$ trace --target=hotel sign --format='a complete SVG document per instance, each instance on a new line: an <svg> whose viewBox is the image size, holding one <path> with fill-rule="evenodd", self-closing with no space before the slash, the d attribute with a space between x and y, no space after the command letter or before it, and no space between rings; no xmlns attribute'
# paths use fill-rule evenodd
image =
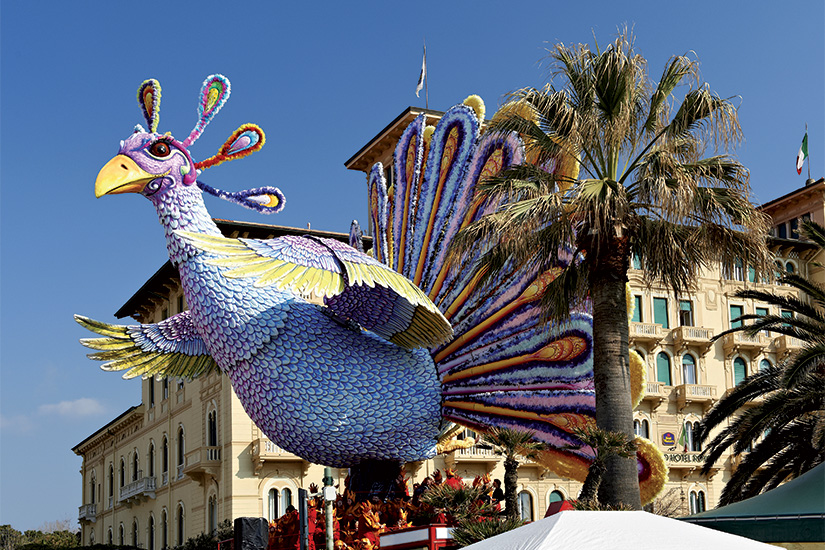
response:
<svg viewBox="0 0 825 550"><path fill-rule="evenodd" d="M676 442L675 435L671 432L666 432L662 434L662 445L669 447L674 446Z"/></svg>
<svg viewBox="0 0 825 550"><path fill-rule="evenodd" d="M704 463L704 460L700 453L664 453L664 457L667 462L684 463L696 463L700 464Z"/></svg>

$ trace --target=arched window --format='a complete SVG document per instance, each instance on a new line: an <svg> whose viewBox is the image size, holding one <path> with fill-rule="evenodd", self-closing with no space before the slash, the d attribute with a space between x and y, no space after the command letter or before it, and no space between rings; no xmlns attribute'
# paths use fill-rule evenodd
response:
<svg viewBox="0 0 825 550"><path fill-rule="evenodd" d="M704 491L700 490L692 490L690 493L690 513L693 514L699 513L705 511L706 507L705 502L705 495Z"/></svg>
<svg viewBox="0 0 825 550"><path fill-rule="evenodd" d="M747 363L740 357L734 358L733 378L734 376L734 385L738 385L740 383L746 378L747 374Z"/></svg>
<svg viewBox="0 0 825 550"><path fill-rule="evenodd" d="M657 356L656 365L657 363L657 381L669 386L671 385L670 364L670 357L664 352L660 352Z"/></svg>
<svg viewBox="0 0 825 550"><path fill-rule="evenodd" d="M138 524L137 519L133 519L132 534L132 538L131 536L132 546L138 547Z"/></svg>
<svg viewBox="0 0 825 550"><path fill-rule="evenodd" d="M112 464L110 464L109 473L109 479L108 496L112 499L114 495L114 469ZM111 507L111 501L110 504Z"/></svg>
<svg viewBox="0 0 825 550"><path fill-rule="evenodd" d="M148 540L148 550L155 550L155 543L154 545L155 538L155 524L154 517L150 514L148 525L149 523Z"/></svg>
<svg viewBox="0 0 825 550"><path fill-rule="evenodd" d="M282 507L281 508L283 514L286 511L288 507L292 505L292 491L288 488L284 488L282 491L281 498Z"/></svg>
<svg viewBox="0 0 825 550"><path fill-rule="evenodd" d="M635 419L634 422L634 432L637 436L642 437L649 439L649 422L644 419Z"/></svg>
<svg viewBox="0 0 825 550"><path fill-rule="evenodd" d="M185 440L183 427L181 426L178 431L178 449L177 464L179 467L184 465L185 449Z"/></svg>
<svg viewBox="0 0 825 550"><path fill-rule="evenodd" d="M89 504L96 504L96 476L94 472L92 472L91 477L90 483L90 487Z"/></svg>
<svg viewBox="0 0 825 550"><path fill-rule="evenodd" d="M279 517L279 513L278 506L279 497L278 490L272 487L268 492L268 501L267 518L270 522L273 521Z"/></svg>
<svg viewBox="0 0 825 550"><path fill-rule="evenodd" d="M119 543L121 546L125 544L124 539L124 527L122 523L120 523L119 528Z"/></svg>
<svg viewBox="0 0 825 550"><path fill-rule="evenodd" d="M108 530L107 537L107 541L109 545L113 545L114 544L114 540L113 531L111 527Z"/></svg>
<svg viewBox="0 0 825 550"><path fill-rule="evenodd" d="M699 442L698 433L699 425L698 421L694 422L686 421L684 425L684 433L685 435L684 446L687 451L696 452L702 451Z"/></svg>
<svg viewBox="0 0 825 550"><path fill-rule="evenodd" d="M213 409L209 412L207 422L207 445L213 447L218 446L217 427L217 411Z"/></svg>
<svg viewBox="0 0 825 550"><path fill-rule="evenodd" d="M163 379L162 384L162 398L163 400L167 400L169 396L169 384L168 377L167 377Z"/></svg>
<svg viewBox="0 0 825 550"><path fill-rule="evenodd" d="M120 466L120 473L119 478L120 486L121 488L125 486L126 482L126 470L125 461L122 457L121 459Z"/></svg>
<svg viewBox="0 0 825 550"><path fill-rule="evenodd" d="M132 481L137 481L139 476L139 458L138 453L136 448L133 453L132 466Z"/></svg>
<svg viewBox="0 0 825 550"><path fill-rule="evenodd" d="M551 504L555 502L560 502L565 500L564 494L557 490L555 490L550 493L549 498L549 504Z"/></svg>
<svg viewBox="0 0 825 550"><path fill-rule="evenodd" d="M148 476L152 478L155 476L155 447L153 442L151 442L150 445L147 459L148 461Z"/></svg>
<svg viewBox="0 0 825 550"><path fill-rule="evenodd" d="M760 362L760 368L759 366L760 371L763 371L770 368L772 366L769 360L763 358Z"/></svg>
<svg viewBox="0 0 825 550"><path fill-rule="evenodd" d="M163 509L161 516L161 548L164 549L168 548L168 517L166 509Z"/></svg>
<svg viewBox="0 0 825 550"><path fill-rule="evenodd" d="M209 534L215 535L217 528L217 500L215 495L213 495L208 499L207 508L207 518Z"/></svg>
<svg viewBox="0 0 825 550"><path fill-rule="evenodd" d="M90 545L94 545L95 543L95 533L93 527L90 531L90 537L89 542L90 540Z"/></svg>
<svg viewBox="0 0 825 550"><path fill-rule="evenodd" d="M166 436L164 436L162 446L162 472L167 474L169 467L169 451L168 440Z"/></svg>
<svg viewBox="0 0 825 550"><path fill-rule="evenodd" d="M792 262L788 261L785 265L785 271L789 274L793 275L796 271L795 265Z"/></svg>
<svg viewBox="0 0 825 550"><path fill-rule="evenodd" d="M525 521L533 521L533 508L532 495L527 491L521 491L518 495L518 508L521 519Z"/></svg>
<svg viewBox="0 0 825 550"><path fill-rule="evenodd" d="M183 504L179 502L177 510L177 545L181 545L185 542L184 537L184 511Z"/></svg>
<svg viewBox="0 0 825 550"><path fill-rule="evenodd" d="M695 358L689 354L685 354L682 358L682 375L684 384L697 384L698 382L696 364Z"/></svg>

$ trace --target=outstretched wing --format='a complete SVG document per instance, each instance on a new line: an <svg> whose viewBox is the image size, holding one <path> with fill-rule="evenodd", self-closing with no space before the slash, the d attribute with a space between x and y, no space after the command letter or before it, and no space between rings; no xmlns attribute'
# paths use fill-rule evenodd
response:
<svg viewBox="0 0 825 550"><path fill-rule="evenodd" d="M448 340L452 334L450 324L426 295L406 278L369 256L333 239L289 236L266 240L250 239L232 239L219 236L179 231L176 233L197 248L213 255L207 262L225 268L222 275L232 278L254 277L257 288L273 285L277 288L322 296L330 311L343 318L357 322L363 327L394 343L409 348L435 346Z"/></svg>
<svg viewBox="0 0 825 550"><path fill-rule="evenodd" d="M193 326L189 310L185 311L155 324L125 325L112 325L94 320L78 315L73 316L81 326L104 337L83 339L80 342L85 346L99 351L88 355L89 358L106 362L100 367L105 370L116 371L125 370L123 378L128 379L140 376L146 378L151 376L193 378L200 375L219 371L218 366L208 352L205 345Z"/></svg>

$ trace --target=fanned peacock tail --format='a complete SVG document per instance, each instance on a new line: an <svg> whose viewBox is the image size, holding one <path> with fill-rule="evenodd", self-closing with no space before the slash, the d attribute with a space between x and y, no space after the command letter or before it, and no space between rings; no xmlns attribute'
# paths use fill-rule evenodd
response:
<svg viewBox="0 0 825 550"><path fill-rule="evenodd" d="M558 274L559 268L540 269L511 263L489 281L482 283L475 264L485 250L480 248L456 265L451 264L447 255L451 243L460 230L500 205L475 199L475 186L485 178L524 160L524 147L516 134L481 133L477 114L467 105L457 105L445 113L429 139L425 139L425 115L420 115L401 135L394 154L395 188L387 190L381 164L374 166L368 180L372 223L375 230L375 256L417 283L453 325L455 339L431 350L442 385L444 419L483 431L494 425L529 430L554 449L545 455L556 470L580 473L591 457L587 450L570 450L580 444L571 430L594 422L595 404L592 377L592 319L586 312L574 313L566 324L549 327L543 322L539 301L544 287Z"/></svg>

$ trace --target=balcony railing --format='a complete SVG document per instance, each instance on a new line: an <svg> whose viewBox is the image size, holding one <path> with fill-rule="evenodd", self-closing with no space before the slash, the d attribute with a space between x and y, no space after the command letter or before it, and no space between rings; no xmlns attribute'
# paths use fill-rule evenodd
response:
<svg viewBox="0 0 825 550"><path fill-rule="evenodd" d="M683 384L676 387L677 397L680 409L684 408L687 404L694 403L701 403L705 407L712 405L717 399L717 390L716 386L710 385L688 384Z"/></svg>
<svg viewBox="0 0 825 550"><path fill-rule="evenodd" d="M704 353L708 350L711 345L711 340L714 335L713 329L709 328L689 326L679 326L674 329L672 334L673 336L674 345L678 347L685 347L690 346L702 348Z"/></svg>
<svg viewBox="0 0 825 550"><path fill-rule="evenodd" d="M261 437L253 441L252 452L252 459L254 466L256 475L260 472L265 462L294 462L299 461L303 462L306 468L310 464L296 455L285 450L264 437Z"/></svg>
<svg viewBox="0 0 825 550"><path fill-rule="evenodd" d="M185 465L183 464L179 464L178 466L177 464L176 475L176 480L181 480L184 476L184 471Z"/></svg>
<svg viewBox="0 0 825 550"><path fill-rule="evenodd" d="M96 520L96 504L92 503L90 504L85 504L79 507L79 521L84 522L82 521L95 522Z"/></svg>
<svg viewBox="0 0 825 550"><path fill-rule="evenodd" d="M155 498L156 482L155 477L141 477L125 486L120 488L119 495L119 502L125 502L129 504L133 501L141 501L150 498Z"/></svg>
<svg viewBox="0 0 825 550"><path fill-rule="evenodd" d="M186 454L185 461L184 474L202 484L210 479L219 477L221 462L221 447L217 446L208 446L199 448Z"/></svg>
<svg viewBox="0 0 825 550"><path fill-rule="evenodd" d="M654 403L654 410L660 404L668 399L669 399L671 390L663 382L651 381L646 382L646 391L643 399Z"/></svg>
<svg viewBox="0 0 825 550"><path fill-rule="evenodd" d="M664 336L664 332L661 324L631 322L629 325L629 336L631 341L659 342Z"/></svg>
<svg viewBox="0 0 825 550"><path fill-rule="evenodd" d="M806 344L803 340L787 335L779 335L776 339L774 344L777 354L784 356L788 355L801 349Z"/></svg>
<svg viewBox="0 0 825 550"><path fill-rule="evenodd" d="M456 458L465 459L491 459L497 462L499 455L494 450L492 446L481 443L483 444L477 444L467 448L459 448L456 453Z"/></svg>
<svg viewBox="0 0 825 550"><path fill-rule="evenodd" d="M746 350L754 352L759 352L765 348L770 342L770 338L761 333L756 334L752 336L741 332L736 332L727 334L723 337L723 347L727 356L729 356L739 350Z"/></svg>
<svg viewBox="0 0 825 550"><path fill-rule="evenodd" d="M165 486L168 485L169 480L168 477L168 471L166 471L162 473L162 479L161 486Z"/></svg>

